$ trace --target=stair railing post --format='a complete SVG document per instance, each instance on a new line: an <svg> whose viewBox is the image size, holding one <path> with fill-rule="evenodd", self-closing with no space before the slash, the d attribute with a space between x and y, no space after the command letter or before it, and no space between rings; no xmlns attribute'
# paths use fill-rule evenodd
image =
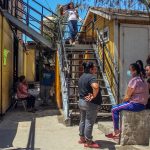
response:
<svg viewBox="0 0 150 150"><path fill-rule="evenodd" d="M10 6L8 10L8 12L12 15L13 15L12 11L13 13L13 1L11 0L10 2Z"/></svg>
<svg viewBox="0 0 150 150"><path fill-rule="evenodd" d="M27 17L26 18L27 26L29 26L29 0L27 0Z"/></svg>
<svg viewBox="0 0 150 150"><path fill-rule="evenodd" d="M102 52L103 56L102 58L104 59L102 59L103 61L103 71L105 74L105 46L103 42L102 47L103 54Z"/></svg>
<svg viewBox="0 0 150 150"><path fill-rule="evenodd" d="M43 36L43 16L44 10L42 5L42 9L41 22L41 33Z"/></svg>
<svg viewBox="0 0 150 150"><path fill-rule="evenodd" d="M118 68L118 83L117 83L118 84L117 86L118 86L118 89L117 90L118 90L118 95L117 95L117 104L119 104L120 103L120 73ZM119 68L119 67L118 67Z"/></svg>
<svg viewBox="0 0 150 150"><path fill-rule="evenodd" d="M18 0L15 0L15 15L16 19L18 15L17 7L18 9Z"/></svg>

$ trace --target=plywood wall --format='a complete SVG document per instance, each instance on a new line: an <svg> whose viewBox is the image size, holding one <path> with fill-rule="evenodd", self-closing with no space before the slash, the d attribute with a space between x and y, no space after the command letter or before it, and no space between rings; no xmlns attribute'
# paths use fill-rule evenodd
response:
<svg viewBox="0 0 150 150"><path fill-rule="evenodd" d="M10 106L11 96L10 94L12 89L13 81L13 35L12 30L11 30L9 25L5 18L0 15L0 30L1 31L0 38L0 60L0 79L1 79L0 86L1 96L0 94L0 99L2 107L2 113L6 113L5 112L8 108ZM6 64L4 64L4 50L5 48L8 52L6 60Z"/></svg>
<svg viewBox="0 0 150 150"><path fill-rule="evenodd" d="M27 81L35 81L35 66L36 68L35 63L35 49L28 49L28 52L24 53L24 74L26 77Z"/></svg>

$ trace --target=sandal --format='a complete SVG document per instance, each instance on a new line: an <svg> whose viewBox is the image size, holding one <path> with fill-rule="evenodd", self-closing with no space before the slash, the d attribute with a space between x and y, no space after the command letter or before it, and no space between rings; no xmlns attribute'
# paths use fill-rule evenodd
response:
<svg viewBox="0 0 150 150"><path fill-rule="evenodd" d="M118 139L120 134L115 134L115 135L112 133L105 135L107 138Z"/></svg>

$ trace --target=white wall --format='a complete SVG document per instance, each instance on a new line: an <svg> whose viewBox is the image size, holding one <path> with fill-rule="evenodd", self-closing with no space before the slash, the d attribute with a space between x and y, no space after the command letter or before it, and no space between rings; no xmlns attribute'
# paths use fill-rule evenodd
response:
<svg viewBox="0 0 150 150"><path fill-rule="evenodd" d="M120 30L120 87L121 91L120 95L121 97L124 95L129 79L127 76L127 73L126 73L128 69L130 64L136 62L136 60L142 60L144 63L145 64L147 57L150 52L150 46L149 42L150 32L150 27L142 25L129 25L122 24Z"/></svg>

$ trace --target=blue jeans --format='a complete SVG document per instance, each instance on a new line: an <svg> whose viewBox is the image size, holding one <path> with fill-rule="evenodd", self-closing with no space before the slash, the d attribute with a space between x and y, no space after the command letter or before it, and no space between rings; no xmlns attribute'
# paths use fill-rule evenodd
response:
<svg viewBox="0 0 150 150"><path fill-rule="evenodd" d="M77 20L72 20L68 21L69 30L70 34L70 38L73 40L75 40L75 38L77 34L78 30L77 25Z"/></svg>
<svg viewBox="0 0 150 150"><path fill-rule="evenodd" d="M131 111L136 112L141 111L145 109L145 105L138 103L129 102L125 102L118 105L114 106L113 105L112 112L112 117L114 125L114 130L118 130L119 128L119 113L123 110Z"/></svg>
<svg viewBox="0 0 150 150"><path fill-rule="evenodd" d="M97 115L98 105L88 102L83 99L79 99L79 105L78 103L80 110L80 118L79 131L79 135L84 137L88 140L92 140L92 133L94 124L96 120Z"/></svg>

